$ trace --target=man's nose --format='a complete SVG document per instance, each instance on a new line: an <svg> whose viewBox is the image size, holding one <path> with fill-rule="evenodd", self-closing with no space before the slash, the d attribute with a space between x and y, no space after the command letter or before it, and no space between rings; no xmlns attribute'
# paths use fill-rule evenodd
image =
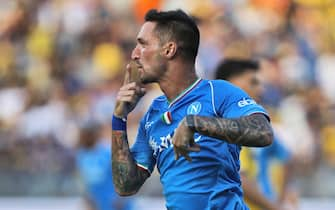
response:
<svg viewBox="0 0 335 210"><path fill-rule="evenodd" d="M139 49L137 45L133 50L131 56L132 59L134 60L139 59Z"/></svg>

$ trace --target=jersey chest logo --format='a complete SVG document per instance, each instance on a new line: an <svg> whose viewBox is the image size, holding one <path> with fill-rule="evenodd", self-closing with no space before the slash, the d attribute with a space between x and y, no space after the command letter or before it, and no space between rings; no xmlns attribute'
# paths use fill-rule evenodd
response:
<svg viewBox="0 0 335 210"><path fill-rule="evenodd" d="M201 111L202 105L200 102L196 101L197 102L194 102L188 106L187 110L187 114L190 115L195 115L199 113Z"/></svg>
<svg viewBox="0 0 335 210"><path fill-rule="evenodd" d="M171 148L173 147L172 140L173 133L171 134L167 134L169 135L159 137L159 138L158 142L152 135L149 140L149 144L153 151L153 156L156 157L157 157L159 153L160 153L166 149ZM199 142L200 141L202 136L200 135L194 139L195 142Z"/></svg>
<svg viewBox="0 0 335 210"><path fill-rule="evenodd" d="M151 136L149 140L149 144L151 147L153 151L153 156L155 157L164 150L168 148L173 147L172 140L172 135L174 134L169 134L166 136L159 137L159 140L155 140L155 138Z"/></svg>

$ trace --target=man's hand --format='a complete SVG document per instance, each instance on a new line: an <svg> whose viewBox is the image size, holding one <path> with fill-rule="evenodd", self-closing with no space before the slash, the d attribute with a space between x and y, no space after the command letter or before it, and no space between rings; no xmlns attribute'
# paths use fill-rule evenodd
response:
<svg viewBox="0 0 335 210"><path fill-rule="evenodd" d="M188 153L191 152L199 152L200 150L200 146L194 142L194 131L191 130L188 126L186 120L186 118L184 118L179 125L175 131L174 135L172 139L173 146L175 155L175 160L178 160L180 156L184 156L190 163L192 160Z"/></svg>
<svg viewBox="0 0 335 210"><path fill-rule="evenodd" d="M139 74L133 71L137 71L132 63L131 63L127 65L126 70L123 86L120 89L117 96L117 100L114 112L114 115L118 117L123 118L127 116L135 107L139 101L142 96L144 96L145 92L145 88L144 88L140 86L139 78Z"/></svg>

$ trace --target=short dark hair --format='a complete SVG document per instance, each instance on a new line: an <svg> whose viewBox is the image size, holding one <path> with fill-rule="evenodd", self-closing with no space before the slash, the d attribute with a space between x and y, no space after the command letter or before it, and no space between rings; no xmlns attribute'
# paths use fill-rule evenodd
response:
<svg viewBox="0 0 335 210"><path fill-rule="evenodd" d="M200 34L199 30L194 20L182 10L163 11L159 11L152 9L147 12L145 16L145 21L150 21L158 23L155 28L155 31L161 42L162 41L167 41L172 40L176 42L178 46L177 52L186 59L190 60L195 61L198 51L199 46Z"/></svg>
<svg viewBox="0 0 335 210"><path fill-rule="evenodd" d="M225 59L217 66L215 79L231 80L230 79L235 76L238 76L243 73L249 71L253 71L255 72L259 70L259 62L254 60L240 59Z"/></svg>

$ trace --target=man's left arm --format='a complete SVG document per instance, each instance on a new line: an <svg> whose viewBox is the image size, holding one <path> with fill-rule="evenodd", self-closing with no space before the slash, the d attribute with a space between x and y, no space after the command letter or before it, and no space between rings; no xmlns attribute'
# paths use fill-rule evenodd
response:
<svg viewBox="0 0 335 210"><path fill-rule="evenodd" d="M181 155L183 155L191 151L199 151L198 145L194 142L193 135L196 132L200 134L226 141L229 143L245 146L259 147L263 147L271 144L273 140L273 133L272 128L267 118L262 113L256 113L248 116L232 119L226 119L218 117L209 117L193 115L187 115L181 122L176 131L172 141L174 145L175 151ZM176 158L178 158L178 154Z"/></svg>
<svg viewBox="0 0 335 210"><path fill-rule="evenodd" d="M234 119L230 119L207 117L193 115L189 115L185 117L186 126L190 128L193 132L197 132L204 135L224 140L230 143L237 144L243 146L261 147L266 146L271 144L273 140L273 133L272 128L267 118L263 114L259 113L254 114Z"/></svg>

